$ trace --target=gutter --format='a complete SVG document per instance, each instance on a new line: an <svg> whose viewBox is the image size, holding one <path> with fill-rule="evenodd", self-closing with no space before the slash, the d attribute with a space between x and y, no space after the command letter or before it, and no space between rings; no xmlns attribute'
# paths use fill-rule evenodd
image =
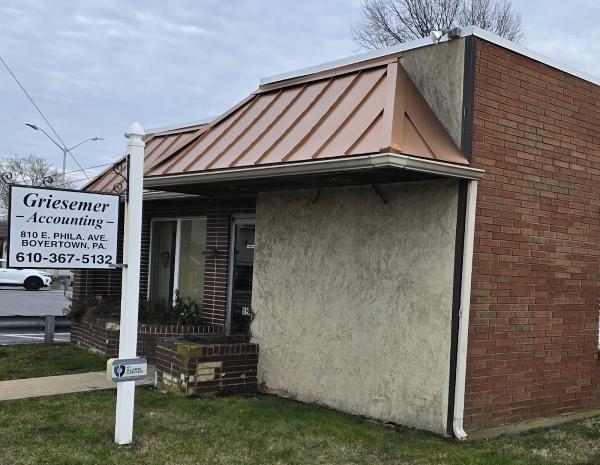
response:
<svg viewBox="0 0 600 465"><path fill-rule="evenodd" d="M476 180L480 179L485 171L467 166L440 162L433 160L418 158L400 154L388 153L379 153L370 155L351 157L341 157L329 159L238 168L233 168L172 175L163 175L148 177L144 179L144 187L148 189L189 184L199 184L213 182L237 181L261 179L271 177L280 177L317 174L361 171L376 168L392 168L431 174L446 177Z"/></svg>
<svg viewBox="0 0 600 465"><path fill-rule="evenodd" d="M453 429L454 436L459 440L465 440L469 437L464 430L464 407L466 376L467 353L468 339L471 287L475 218L476 210L477 180L469 180L467 190L463 258L459 318L455 385Z"/></svg>

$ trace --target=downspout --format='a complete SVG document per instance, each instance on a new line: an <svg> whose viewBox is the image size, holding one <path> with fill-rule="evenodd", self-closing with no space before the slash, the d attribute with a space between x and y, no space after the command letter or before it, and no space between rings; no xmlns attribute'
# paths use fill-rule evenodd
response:
<svg viewBox="0 0 600 465"><path fill-rule="evenodd" d="M468 436L464 430L463 418L464 414L464 406L468 337L470 301L474 235L477 188L477 180L469 180L467 190L465 224L463 258L463 263L461 284L460 307L457 352L454 403L453 432L455 437L459 440L466 440Z"/></svg>

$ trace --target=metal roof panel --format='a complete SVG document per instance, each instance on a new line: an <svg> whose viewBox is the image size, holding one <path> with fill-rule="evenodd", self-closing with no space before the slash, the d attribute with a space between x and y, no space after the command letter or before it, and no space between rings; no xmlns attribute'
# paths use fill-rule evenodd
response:
<svg viewBox="0 0 600 465"><path fill-rule="evenodd" d="M399 153L438 161L468 165L468 161L459 151L402 67L397 56L392 61L388 57L379 63L370 61L362 67L344 68L319 77L311 76L293 83L285 82L254 93L209 124L151 135L146 141L145 160L145 176L150 177L278 164L388 152ZM89 190L109 190L119 177L107 170L105 174L88 185Z"/></svg>
<svg viewBox="0 0 600 465"><path fill-rule="evenodd" d="M147 171L147 175L154 176L297 161L390 151L437 160L463 164L469 164L451 140L397 59L391 62L387 60L376 67L372 62L363 69L354 68L327 75L319 80L309 76L305 82L289 83L254 94L223 117L212 122L204 132L195 136L185 149L173 151Z"/></svg>

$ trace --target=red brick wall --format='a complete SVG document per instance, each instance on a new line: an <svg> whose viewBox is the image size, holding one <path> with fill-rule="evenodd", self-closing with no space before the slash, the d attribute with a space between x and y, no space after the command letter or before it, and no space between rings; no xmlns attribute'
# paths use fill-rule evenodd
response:
<svg viewBox="0 0 600 465"><path fill-rule="evenodd" d="M469 430L600 407L600 368L597 363L598 313L598 279L600 188L600 88L584 81L478 39L476 46L475 95L473 139L473 163L487 171L479 188L475 237L465 412L465 425Z"/></svg>
<svg viewBox="0 0 600 465"><path fill-rule="evenodd" d="M257 371L259 348L257 344L249 343L246 338L231 336L224 338L212 336L198 337L193 343L187 340L160 339L157 344L156 355L156 364L157 380L159 384L176 390L187 396L215 395L241 393L254 393L257 389Z"/></svg>
<svg viewBox="0 0 600 465"><path fill-rule="evenodd" d="M118 358L119 346L119 331L117 322L98 318L89 317L81 320L72 322L70 343L103 355L109 358ZM142 324L138 326L137 345L137 353L153 362L156 360L156 351L157 345L163 338L188 336L195 337L202 335L217 335L222 333L222 327L216 326L191 326L148 324Z"/></svg>
<svg viewBox="0 0 600 465"><path fill-rule="evenodd" d="M71 326L71 331L70 342L75 345L100 354L109 358L118 356L119 336L119 332L106 329L108 321L99 319L88 318L78 321L72 321Z"/></svg>
<svg viewBox="0 0 600 465"><path fill-rule="evenodd" d="M144 203L142 230L142 245L140 291L140 299L146 299L148 290L149 254L151 219L154 217L207 216L207 251L217 250L217 253L210 253L205 256L204 296L203 300L204 318L207 324L224 325L226 317L226 303L228 268L229 237L232 214L253 214L255 210L255 199L237 200L214 200L206 201L199 199L148 201ZM120 298L121 282L121 274L119 270L87 270L76 273L74 292L76 296L101 294L113 298ZM121 230L123 225L121 220Z"/></svg>
<svg viewBox="0 0 600 465"><path fill-rule="evenodd" d="M121 282L121 269L108 269L106 270L79 270L74 272L73 289L73 296L77 298L85 296L90 296L101 295L109 299L116 299L120 298ZM123 205L121 205L119 211L119 237L123 237L124 231L124 214ZM122 263L122 241L119 239L116 263Z"/></svg>

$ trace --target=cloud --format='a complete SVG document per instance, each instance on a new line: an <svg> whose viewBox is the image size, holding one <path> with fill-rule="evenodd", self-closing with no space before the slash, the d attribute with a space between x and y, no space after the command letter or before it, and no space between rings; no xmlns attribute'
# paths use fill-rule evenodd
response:
<svg viewBox="0 0 600 465"><path fill-rule="evenodd" d="M124 131L135 119L147 127L158 127L220 114L256 88L261 77L313 65L352 54L356 47L350 38L349 27L359 19L360 0L329 0L300 2L292 0L177 0L132 0L125 2L117 0L52 0L3 0L0 10L0 51L51 120L62 138L70 145L92 136L105 137L103 142L85 144L76 152L83 166L105 163L118 157L125 147ZM599 8L593 1L572 1L565 5L554 2L552 8L540 0L512 1L521 10L527 31L527 45L537 51L596 74L599 37L594 31ZM60 165L60 152L37 133L24 126L25 122L40 122L40 117L7 73L0 69L0 99L5 115L0 132L0 154L31 153L47 156L51 162Z"/></svg>

